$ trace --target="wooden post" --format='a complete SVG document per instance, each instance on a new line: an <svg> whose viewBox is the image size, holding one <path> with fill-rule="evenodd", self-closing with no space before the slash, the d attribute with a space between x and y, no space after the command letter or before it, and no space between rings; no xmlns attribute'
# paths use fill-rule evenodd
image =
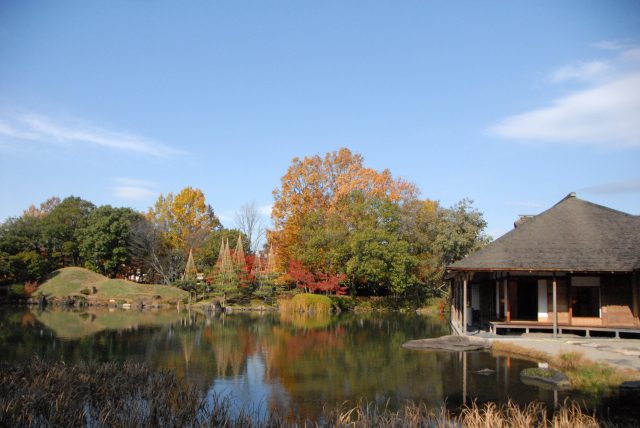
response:
<svg viewBox="0 0 640 428"><path fill-rule="evenodd" d="M451 315L452 319L452 324L455 326L457 322L457 295L456 291L457 283L455 277L452 283L452 292L451 301L452 311Z"/></svg>
<svg viewBox="0 0 640 428"><path fill-rule="evenodd" d="M453 316L453 321L456 328L457 328L458 319L458 315L457 290L457 278L454 278L453 284L452 299L452 304L454 309Z"/></svg>
<svg viewBox="0 0 640 428"><path fill-rule="evenodd" d="M456 283L456 292L457 312L457 322L458 330L461 331L462 324L461 319L462 316L460 308L460 300L461 302L460 293L460 283L459 278Z"/></svg>
<svg viewBox="0 0 640 428"><path fill-rule="evenodd" d="M500 317L500 303L499 296L500 298L499 286L499 282L500 281L496 280L495 288L496 294L496 304L495 308L496 312L496 319L497 321Z"/></svg>
<svg viewBox="0 0 640 428"><path fill-rule="evenodd" d="M466 334L467 328L468 319L467 318L467 275L465 274L463 281L463 326L462 328L463 334Z"/></svg>
<svg viewBox="0 0 640 428"><path fill-rule="evenodd" d="M454 294L455 287L455 283L454 279L451 283L450 308L450 320L452 325L455 319L455 292Z"/></svg>
<svg viewBox="0 0 640 428"><path fill-rule="evenodd" d="M504 298L505 300L504 305L505 317L507 322L510 322L510 307L509 303L508 286L508 281L506 278L504 281Z"/></svg>
<svg viewBox="0 0 640 428"><path fill-rule="evenodd" d="M572 286L571 288L572 277L566 275L565 280L567 292L566 293L567 305L568 319L567 321L570 326L572 323L573 314L572 293Z"/></svg>
<svg viewBox="0 0 640 428"><path fill-rule="evenodd" d="M458 312L458 328L461 333L462 329L462 316L463 316L461 308L461 300L462 302L461 293L461 287L460 280L458 280L457 288L457 292Z"/></svg>
<svg viewBox="0 0 640 428"><path fill-rule="evenodd" d="M640 321L639 315L638 294L638 273L632 273L632 289L633 309L634 323L637 327Z"/></svg>
<svg viewBox="0 0 640 428"><path fill-rule="evenodd" d="M557 286L556 275L554 271L553 276L552 290L553 320L553 338L557 337L558 324L557 307Z"/></svg>

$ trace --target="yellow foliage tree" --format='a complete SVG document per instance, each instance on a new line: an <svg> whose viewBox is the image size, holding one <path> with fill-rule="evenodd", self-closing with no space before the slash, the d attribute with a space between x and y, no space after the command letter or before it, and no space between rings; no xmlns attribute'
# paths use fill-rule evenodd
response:
<svg viewBox="0 0 640 428"><path fill-rule="evenodd" d="M206 201L204 194L199 188L186 187L174 196L171 192L166 196L160 195L153 208L149 210L147 217L159 225L171 247L184 251L185 255L193 248L197 250L208 234L221 226L219 219L215 215L213 209Z"/></svg>

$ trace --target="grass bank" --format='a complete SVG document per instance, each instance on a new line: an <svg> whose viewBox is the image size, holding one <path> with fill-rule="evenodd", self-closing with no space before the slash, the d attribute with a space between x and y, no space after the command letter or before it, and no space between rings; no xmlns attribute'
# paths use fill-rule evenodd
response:
<svg viewBox="0 0 640 428"><path fill-rule="evenodd" d="M188 292L171 286L151 284L142 284L120 279L111 279L87 269L76 267L67 267L53 272L50 276L37 290L34 295L45 295L48 301L57 302L70 298L92 304L107 304L111 301L121 304L125 303L150 305L159 304L174 304L189 297Z"/></svg>
<svg viewBox="0 0 640 428"><path fill-rule="evenodd" d="M574 389L592 394L608 393L625 381L634 380L640 380L640 375L637 371L620 369L607 364L593 361L578 352L565 352L555 356L526 347L511 343L494 341L491 348L493 354L511 354L528 360L548 362L549 366L565 374Z"/></svg>
<svg viewBox="0 0 640 428"><path fill-rule="evenodd" d="M37 359L19 363L0 363L0 426L34 426L193 427L217 426L234 427L294 427L309 426L332 427L467 427L512 427L551 426L559 428L600 426L598 420L575 404L567 402L555 412L549 412L541 403L532 403L523 408L511 403L503 405L487 404L464 407L454 414L443 407L435 411L422 404L408 403L394 411L365 402L328 407L317 421L300 420L288 415L273 413L261 419L257 410L242 410L238 413L231 400L218 397L212 399L168 370L153 370L142 364L120 363L83 364L72 366L61 363L50 364Z"/></svg>

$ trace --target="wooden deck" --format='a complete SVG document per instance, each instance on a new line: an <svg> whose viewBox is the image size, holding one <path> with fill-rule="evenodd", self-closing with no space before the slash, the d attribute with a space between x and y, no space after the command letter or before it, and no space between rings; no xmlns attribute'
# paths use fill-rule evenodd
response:
<svg viewBox="0 0 640 428"><path fill-rule="evenodd" d="M613 334L615 338L620 338L620 333L631 334L640 336L640 329L631 327L618 327L612 326L608 327L580 325L558 324L558 333L561 334L564 332L584 332L586 337L591 337L591 332L603 332ZM518 321L498 322L490 322L490 332L494 334L498 334L498 330L508 329L513 330L524 330L525 333L529 333L533 330L534 331L544 330L553 331L553 323L530 321Z"/></svg>

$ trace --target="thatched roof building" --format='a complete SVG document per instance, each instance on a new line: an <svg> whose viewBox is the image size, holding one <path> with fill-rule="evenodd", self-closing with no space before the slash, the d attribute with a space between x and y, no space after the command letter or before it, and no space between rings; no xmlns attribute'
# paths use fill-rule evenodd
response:
<svg viewBox="0 0 640 428"><path fill-rule="evenodd" d="M551 208L535 216L523 216L515 224L515 228L482 249L448 267L453 287L453 317L465 330L467 325L506 322L551 323L572 326L608 327L613 326L640 327L638 320L638 279L640 268L640 216L632 215L579 199L572 193ZM549 310L553 299L557 310Z"/></svg>

